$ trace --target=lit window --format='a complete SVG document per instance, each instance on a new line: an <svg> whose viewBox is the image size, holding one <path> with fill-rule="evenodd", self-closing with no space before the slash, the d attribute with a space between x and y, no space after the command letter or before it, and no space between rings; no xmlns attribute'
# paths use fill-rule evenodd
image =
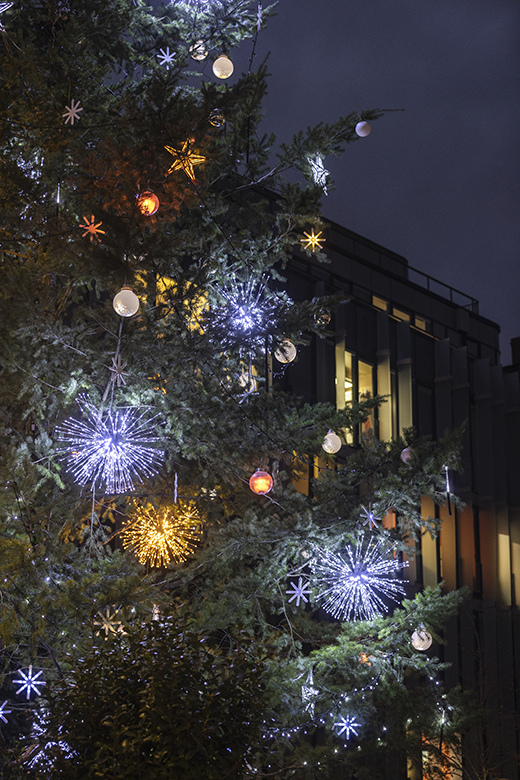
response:
<svg viewBox="0 0 520 780"><path fill-rule="evenodd" d="M372 305L377 308L381 310L386 311L388 310L388 302L381 298L377 296L373 295L372 298Z"/></svg>
<svg viewBox="0 0 520 780"><path fill-rule="evenodd" d="M374 397L373 376L373 366L362 361L358 361L358 399L360 402L368 400ZM360 435L367 434L374 429L374 413L372 411L364 422L360 424Z"/></svg>
<svg viewBox="0 0 520 780"><path fill-rule="evenodd" d="M429 332L431 328L430 323L430 321L426 319L416 315L415 318L415 327L426 332Z"/></svg>
<svg viewBox="0 0 520 780"><path fill-rule="evenodd" d="M403 321L407 321L409 322L411 318L409 313L407 313L394 307L392 310L392 315L397 319Z"/></svg>

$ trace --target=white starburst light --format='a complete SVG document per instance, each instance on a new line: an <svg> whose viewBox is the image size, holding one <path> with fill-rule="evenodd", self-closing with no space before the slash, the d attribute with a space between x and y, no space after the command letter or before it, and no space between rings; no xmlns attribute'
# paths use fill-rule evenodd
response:
<svg viewBox="0 0 520 780"><path fill-rule="evenodd" d="M290 584L290 589L285 592L288 594L292 594L289 599L289 603L296 599L296 606L299 607L300 603L300 599L307 603L309 598L305 597L310 594L310 583L306 581L303 581L303 577L299 577L298 583L294 582Z"/></svg>
<svg viewBox="0 0 520 780"><path fill-rule="evenodd" d="M7 2L3 3L0 3L0 14L4 13L7 10L12 7L14 3L12 2ZM0 24L0 31L4 31L4 29L5 29L1 23Z"/></svg>
<svg viewBox="0 0 520 780"><path fill-rule="evenodd" d="M134 481L142 482L156 474L164 451L147 446L159 440L153 433L153 424L157 417L148 418L147 411L136 406L104 411L97 409L88 396L82 394L77 400L84 419L79 421L71 417L56 429L57 439L66 445L59 449L67 461L67 469L81 485L91 484L92 489L103 486L107 494L131 492L135 489Z"/></svg>
<svg viewBox="0 0 520 780"><path fill-rule="evenodd" d="M160 49L160 53L157 56L160 64L164 66L168 69L170 65L173 65L174 60L175 56L174 53L170 53L169 47L166 47L166 49Z"/></svg>
<svg viewBox="0 0 520 780"><path fill-rule="evenodd" d="M323 590L316 597L323 602L323 608L334 617L343 620L369 620L389 610L383 598L396 602L406 593L401 582L395 578L395 574L405 566L395 555L395 547L388 547L383 541L370 539L367 544L362 537L354 547L347 548L345 552L338 554L327 551L323 551L313 566Z"/></svg>
<svg viewBox="0 0 520 780"><path fill-rule="evenodd" d="M42 674L42 670L33 675L33 668L31 663L26 674L21 668L18 672L22 679L14 680L14 684L20 684L21 686L15 693L19 694L26 690L26 698L28 701L33 690L37 696L42 692L38 689L38 686L43 686L47 683L36 679Z"/></svg>
<svg viewBox="0 0 520 780"><path fill-rule="evenodd" d="M376 516L372 510L370 503L368 509L363 505L362 507L363 511L360 515L360 517L364 518L363 525L367 525L369 530L371 530L377 527L377 522L381 518Z"/></svg>
<svg viewBox="0 0 520 780"><path fill-rule="evenodd" d="M325 195L327 195L327 180L330 172L324 168L323 159L319 154L314 158L308 157L307 159L311 167L314 181L316 185L321 187Z"/></svg>
<svg viewBox="0 0 520 780"><path fill-rule="evenodd" d="M3 722L7 723L8 721L5 715L10 714L12 710L6 709L6 706L8 702L6 699L0 706L0 718Z"/></svg>
<svg viewBox="0 0 520 780"><path fill-rule="evenodd" d="M68 124L70 121L71 126L74 125L74 121L80 119L80 112L83 111L83 108L79 108L80 101L75 102L72 98L70 107L66 106L66 111L61 116L66 118L64 124Z"/></svg>
<svg viewBox="0 0 520 780"><path fill-rule="evenodd" d="M348 740L353 733L357 737L359 732L355 729L360 728L361 724L356 722L355 717L351 716L345 717L340 717L338 722L334 724L334 728L338 727L338 736L344 734L344 738Z"/></svg>

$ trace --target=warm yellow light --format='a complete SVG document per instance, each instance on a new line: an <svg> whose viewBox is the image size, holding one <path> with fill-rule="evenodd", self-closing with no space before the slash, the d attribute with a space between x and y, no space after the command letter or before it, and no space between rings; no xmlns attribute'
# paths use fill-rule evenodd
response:
<svg viewBox="0 0 520 780"><path fill-rule="evenodd" d="M181 149L179 150L169 146L165 146L166 150L173 155L174 160L169 169L167 175L179 170L183 170L193 183L195 180L194 166L202 163L206 161L206 157L197 153L190 148L190 140L186 140L183 144Z"/></svg>
<svg viewBox="0 0 520 780"><path fill-rule="evenodd" d="M192 553L194 547L200 539L202 534L202 526L200 516L196 507L186 502L180 503L158 510L151 505L138 508L135 514L123 528L121 535L123 546L134 551L141 564L149 563L153 567L166 566L172 559L176 562L182 562Z"/></svg>
<svg viewBox="0 0 520 780"><path fill-rule="evenodd" d="M264 495L272 489L273 485L273 479L270 474L264 471L259 469L250 477L249 483L251 490L258 495Z"/></svg>
<svg viewBox="0 0 520 780"><path fill-rule="evenodd" d="M304 236L300 240L304 249L309 249L313 251L321 249L321 245L325 240L324 238L320 238L322 231L320 231L316 236L314 233L314 229L312 229L310 234L304 231Z"/></svg>
<svg viewBox="0 0 520 780"><path fill-rule="evenodd" d="M221 54L214 62L212 68L214 73L218 78L223 79L229 78L232 74L234 70L234 65L226 54Z"/></svg>
<svg viewBox="0 0 520 780"><path fill-rule="evenodd" d="M159 200L155 194L151 191L147 191L138 196L137 201L137 205L141 213L146 216L150 216L156 213L159 207Z"/></svg>

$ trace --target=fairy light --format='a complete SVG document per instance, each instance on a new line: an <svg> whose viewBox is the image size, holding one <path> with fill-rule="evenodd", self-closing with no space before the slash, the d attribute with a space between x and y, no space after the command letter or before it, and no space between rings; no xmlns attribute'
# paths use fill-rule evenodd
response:
<svg viewBox="0 0 520 780"><path fill-rule="evenodd" d="M68 470L81 486L91 484L92 490L103 485L107 494L130 492L135 489L134 481L142 481L157 474L159 464L164 451L146 446L159 440L153 433L153 422L157 419L157 415L151 418L147 417L147 410L136 406L104 411L98 409L87 395L81 395L77 400L84 419L69 418L56 428L57 439L65 444L57 451L65 456Z"/></svg>

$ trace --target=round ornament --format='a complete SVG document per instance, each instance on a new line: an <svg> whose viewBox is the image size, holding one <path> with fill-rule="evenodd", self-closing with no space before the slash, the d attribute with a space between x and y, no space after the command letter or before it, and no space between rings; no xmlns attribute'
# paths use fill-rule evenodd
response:
<svg viewBox="0 0 520 780"><path fill-rule="evenodd" d="M273 478L269 473L259 469L250 477L249 486L253 492L259 495L264 495L270 492L273 486Z"/></svg>
<svg viewBox="0 0 520 780"><path fill-rule="evenodd" d="M123 286L113 299L113 307L117 314L123 317L130 317L136 314L139 308L139 297L127 286Z"/></svg>
<svg viewBox="0 0 520 780"><path fill-rule="evenodd" d="M403 463L408 464L412 459L414 455L414 451L412 447L409 446L402 450L400 457Z"/></svg>
<svg viewBox="0 0 520 780"><path fill-rule="evenodd" d="M212 126L218 128L222 127L225 123L226 119L221 109L215 108L210 112L209 117L209 121Z"/></svg>
<svg viewBox="0 0 520 780"><path fill-rule="evenodd" d="M283 339L275 350L274 355L277 361L283 364L287 364L293 362L297 354L297 349L295 345L288 339Z"/></svg>
<svg viewBox="0 0 520 780"><path fill-rule="evenodd" d="M431 635L424 627L425 626L421 626L413 632L411 638L411 642L414 648L419 651L425 651L429 649L433 643L433 639Z"/></svg>
<svg viewBox="0 0 520 780"><path fill-rule="evenodd" d="M329 311L325 308L321 308L315 315L315 320L318 326L326 327L330 323L331 319L331 315Z"/></svg>
<svg viewBox="0 0 520 780"><path fill-rule="evenodd" d="M155 194L151 191L147 191L137 196L137 206L140 212L145 216L150 216L156 213L159 208L159 200Z"/></svg>
<svg viewBox="0 0 520 780"><path fill-rule="evenodd" d="M330 454L334 454L338 452L341 448L342 444L340 437L336 433L331 430L330 429L323 441L322 446L325 452Z"/></svg>
<svg viewBox="0 0 520 780"><path fill-rule="evenodd" d="M202 61L206 58L208 53L205 46L203 40L199 40L189 47L189 53L192 58L197 61Z"/></svg>
<svg viewBox="0 0 520 780"><path fill-rule="evenodd" d="M221 54L214 62L212 67L214 75L221 79L225 79L229 78L232 74L234 70L234 66L232 62L227 55Z"/></svg>
<svg viewBox="0 0 520 780"><path fill-rule="evenodd" d="M365 121L361 121L356 124L355 130L356 134L360 137L365 137L369 135L371 131L371 127L369 123Z"/></svg>

